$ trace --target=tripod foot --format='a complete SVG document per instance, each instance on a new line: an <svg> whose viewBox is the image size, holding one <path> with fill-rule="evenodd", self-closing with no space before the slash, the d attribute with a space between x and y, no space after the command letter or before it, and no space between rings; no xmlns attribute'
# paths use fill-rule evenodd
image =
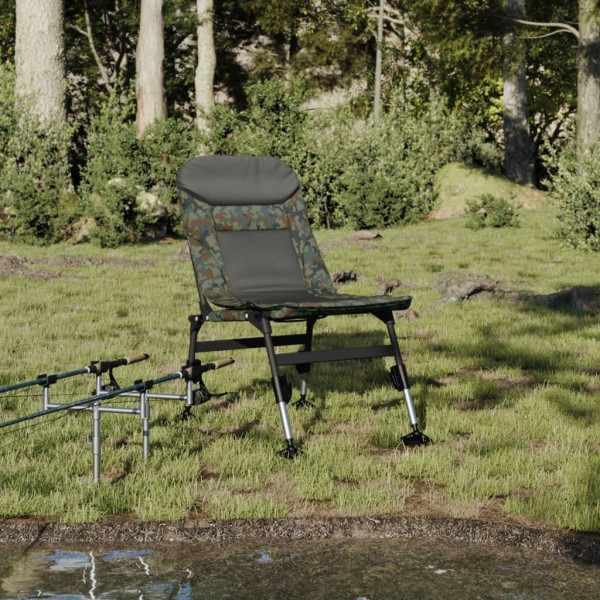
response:
<svg viewBox="0 0 600 600"><path fill-rule="evenodd" d="M293 403L292 404L296 409L307 408L307 407L314 408L314 404L311 402L306 400L306 394L301 394L300 399Z"/></svg>
<svg viewBox="0 0 600 600"><path fill-rule="evenodd" d="M402 437L402 442L405 446L409 447L427 445L432 443L432 440L418 429L415 427L413 432Z"/></svg>
<svg viewBox="0 0 600 600"><path fill-rule="evenodd" d="M196 414L195 416L191 411L192 406L186 406L183 411L177 418L178 421L180 421L184 422L190 419L196 418Z"/></svg>
<svg viewBox="0 0 600 600"><path fill-rule="evenodd" d="M292 441L287 441L287 447L278 452L278 455L283 458L290 459L294 459L303 452L295 446Z"/></svg>

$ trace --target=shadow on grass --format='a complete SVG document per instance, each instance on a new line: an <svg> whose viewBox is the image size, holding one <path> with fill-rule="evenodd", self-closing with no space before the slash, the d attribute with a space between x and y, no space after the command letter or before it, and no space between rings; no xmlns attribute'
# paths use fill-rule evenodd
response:
<svg viewBox="0 0 600 600"><path fill-rule="evenodd" d="M528 323L523 325L521 317L509 322L504 321L496 327L491 323L482 323L468 341L452 342L441 342L424 341L435 354L458 358L465 366L456 375L464 375L463 379L477 377L477 368L482 376L501 367L518 369L527 374L527 380L508 391L513 394L550 383L567 392L588 395L597 395L598 390L576 378L583 375L594 376L595 370L582 368L580 355L577 351L565 350L562 336L580 334L583 339L590 339L590 334L585 331L594 326L600 314L600 310L582 311L529 304L517 306L514 310L528 318ZM555 399L558 408L573 419L588 418L587 411L578 407L563 396L556 394ZM430 386L439 386L440 381L429 379L426 383ZM555 340L554 349L540 341ZM541 343L535 344L537 338Z"/></svg>

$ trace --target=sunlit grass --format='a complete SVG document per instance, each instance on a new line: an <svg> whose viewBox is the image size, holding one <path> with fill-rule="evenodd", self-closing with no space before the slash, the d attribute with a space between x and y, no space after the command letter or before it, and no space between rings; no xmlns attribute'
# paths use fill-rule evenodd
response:
<svg viewBox="0 0 600 600"><path fill-rule="evenodd" d="M31 427L0 429L0 516L30 516L68 521L95 521L120 516L145 519L293 517L311 515L399 515L431 511L437 515L526 519L582 530L600 530L600 402L600 324L597 312L561 311L492 298L438 304L437 277L448 271L485 275L532 294L548 294L570 285L598 285L600 264L595 257L560 247L553 235L553 222L549 214L523 211L520 229L470 231L461 218L384 231L377 242L348 243L351 231L317 232L330 271L354 269L363 277L341 288L349 293L373 294L381 277L395 277L403 283L394 293L413 295L417 319L399 319L396 327L412 384L417 413L435 445L407 450L399 444L409 429L404 399L389 383L388 360L313 365L309 393L314 409L289 410L293 431L304 454L294 462L277 457L284 440L264 350L237 352L235 365L205 376L210 391L233 393L193 409L196 419L179 422L180 401L152 400L150 460L143 461L141 421L138 416L102 415L102 477L98 487L92 482L91 419L89 413L63 413L30 422ZM85 366L91 361L148 352L151 359L114 372L122 386L178 370L187 356L188 316L199 311L191 264L173 259L179 244L136 246L106 251L90 246L29 247L0 242L0 256L18 255L30 260L21 274L0 274L0 385ZM385 328L374 318L347 316L320 321L315 328L315 348L385 343ZM24 393L0 396L1 421L41 409L41 387ZM94 384L92 376L81 376L53 385L54 399L66 401L90 394ZM207 325L201 330L202 339L255 335L245 324ZM163 385L161 391L183 393L182 382ZM296 386L299 375L292 369L285 373ZM294 323L283 328L284 332L300 330ZM93 260L67 261L64 256Z"/></svg>

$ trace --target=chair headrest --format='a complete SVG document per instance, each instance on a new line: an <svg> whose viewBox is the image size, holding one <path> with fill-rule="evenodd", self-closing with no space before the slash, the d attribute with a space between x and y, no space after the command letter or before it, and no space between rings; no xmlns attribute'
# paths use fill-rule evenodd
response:
<svg viewBox="0 0 600 600"><path fill-rule="evenodd" d="M179 190L184 190L200 200L212 205L227 205L278 204L286 201L299 189L299 181L293 170L279 159L271 157L235 156L206 156L192 159L184 164L178 171L177 186Z"/></svg>

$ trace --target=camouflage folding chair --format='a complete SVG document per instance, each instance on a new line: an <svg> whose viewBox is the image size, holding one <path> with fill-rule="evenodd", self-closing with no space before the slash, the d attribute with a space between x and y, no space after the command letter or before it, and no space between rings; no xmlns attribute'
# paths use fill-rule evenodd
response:
<svg viewBox="0 0 600 600"><path fill-rule="evenodd" d="M199 363L195 355L210 352L265 347L272 375L272 382L286 440L281 456L292 457L297 454L287 413L287 404L291 398L291 389L286 377L279 374L279 367L295 366L301 378L300 399L294 404L297 408L307 404L307 377L312 363L391 356L396 360L391 372L392 383L404 396L413 432L401 437L404 445L421 445L431 441L420 431L395 331L393 311L408 309L412 297L362 296L337 293L314 238L299 189L299 181L292 169L274 157L208 156L195 158L184 164L178 172L177 183L183 214L183 221L193 263L200 301L200 315L190 315L190 340L188 366ZM370 313L386 324L391 344L312 351L313 328L317 320L328 316ZM259 330L263 336L198 342L199 329L207 322L219 323L244 320ZM305 334L272 335L272 322L305 322ZM301 351L276 353L275 346L302 345Z"/></svg>

